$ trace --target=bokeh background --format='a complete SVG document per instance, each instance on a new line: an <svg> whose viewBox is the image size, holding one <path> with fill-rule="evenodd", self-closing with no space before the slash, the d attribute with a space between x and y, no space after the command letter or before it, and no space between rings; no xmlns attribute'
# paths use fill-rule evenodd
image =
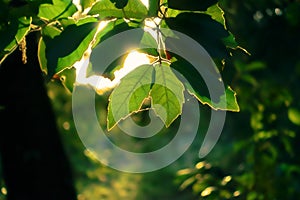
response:
<svg viewBox="0 0 300 200"><path fill-rule="evenodd" d="M142 174L131 174L117 171L103 165L96 159L92 152L87 151L78 136L72 119L71 94L66 93L65 89L57 80L47 83L48 94L55 112L56 120L66 153L70 161L74 182L78 195L78 200L96 200L100 199L115 200L123 199L134 200L174 199L183 200L210 199L216 200L223 199L272 200L294 200L299 198L300 194L300 92L300 0L264 0L260 1L248 0L220 0L220 7L224 10L228 28L236 37L237 42L252 55L247 54L242 50L233 52L232 58L221 71L223 78L237 93L237 97L241 112L228 112L223 132L213 151L206 157L200 160L197 156L208 123L210 110L205 106L201 106L201 118L199 134L189 150L181 158L171 165L165 168L154 172ZM172 129L161 133L153 139L146 142L138 140L128 140L124 135L113 132L111 137L125 147L132 148L138 151L144 151L164 145L173 137ZM105 112L107 96L97 96L96 102L98 114L102 116ZM4 200L6 195L5 184L0 173L0 199ZM146 113L133 116L142 123L147 119ZM176 127L177 120L173 126Z"/></svg>

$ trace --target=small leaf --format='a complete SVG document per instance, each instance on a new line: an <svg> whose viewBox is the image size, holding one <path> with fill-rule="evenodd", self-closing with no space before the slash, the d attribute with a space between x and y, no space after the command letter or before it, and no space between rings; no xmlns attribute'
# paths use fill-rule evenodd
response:
<svg viewBox="0 0 300 200"><path fill-rule="evenodd" d="M235 39L234 35L231 33L229 33L229 36L223 39L223 41L224 45L225 45L230 48L234 49L238 48L238 44Z"/></svg>
<svg viewBox="0 0 300 200"><path fill-rule="evenodd" d="M296 125L299 125L300 127L300 111L297 109L293 108L289 108L288 111L288 117L290 121Z"/></svg>
<svg viewBox="0 0 300 200"><path fill-rule="evenodd" d="M140 109L145 99L149 97L150 89L152 81L152 73L154 69L152 65L142 65L129 73L121 79L120 84L114 89L109 98L108 112L107 123L108 130L111 130L120 120L124 119L130 115L134 112L138 112Z"/></svg>
<svg viewBox="0 0 300 200"><path fill-rule="evenodd" d="M46 47L45 43L43 39L43 38L42 36L39 40L38 45L38 59L40 67L42 72L46 75L48 74L47 63L46 54L45 50L46 52Z"/></svg>
<svg viewBox="0 0 300 200"><path fill-rule="evenodd" d="M168 0L168 7L171 8L181 10L198 11L204 11L209 7L217 2L217 0Z"/></svg>
<svg viewBox="0 0 300 200"><path fill-rule="evenodd" d="M205 13L211 16L211 18L218 22L224 26L225 29L226 27L224 15L224 11L219 7L218 3L217 3L213 5L208 8L204 13Z"/></svg>
<svg viewBox="0 0 300 200"><path fill-rule="evenodd" d="M40 5L39 10L38 17L49 20L66 18L72 16L77 10L76 6L73 4L71 0L53 0L53 3L51 4L46 3Z"/></svg>
<svg viewBox="0 0 300 200"><path fill-rule="evenodd" d="M170 67L165 62L160 65L155 65L155 82L152 88L151 92L152 106L155 112L164 122L168 128L174 120L182 113L182 109L184 101L184 87L182 83L176 76L172 71Z"/></svg>
<svg viewBox="0 0 300 200"><path fill-rule="evenodd" d="M98 14L102 18L112 17L121 18L125 17L126 18L144 18L148 15L148 11L144 4L139 0L132 0L128 1L127 5L122 9L120 9L116 8L114 4L109 0L101 0L96 3L91 9L88 14L90 15L94 15Z"/></svg>

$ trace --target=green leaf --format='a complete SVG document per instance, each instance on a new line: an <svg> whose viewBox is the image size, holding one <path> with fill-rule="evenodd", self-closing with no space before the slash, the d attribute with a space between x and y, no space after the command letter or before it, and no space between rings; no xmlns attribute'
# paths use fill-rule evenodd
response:
<svg viewBox="0 0 300 200"><path fill-rule="evenodd" d="M38 17L49 20L66 18L69 17L71 17L77 10L76 6L73 4L71 0L53 0L53 3L51 4L46 3L40 5L39 10Z"/></svg>
<svg viewBox="0 0 300 200"><path fill-rule="evenodd" d="M290 121L296 125L299 125L300 127L300 111L297 109L293 108L289 108L288 111L288 117Z"/></svg>
<svg viewBox="0 0 300 200"><path fill-rule="evenodd" d="M42 36L39 41L38 46L38 58L40 66L41 69L43 73L47 75L48 73L47 65L46 50L46 45L44 40L45 36L46 38L50 38L52 39L57 36L60 35L61 31L61 30L54 26L50 25L43 27L41 31L42 35Z"/></svg>
<svg viewBox="0 0 300 200"><path fill-rule="evenodd" d="M148 16L150 17L154 17L158 15L160 0L151 0L149 1L149 5Z"/></svg>
<svg viewBox="0 0 300 200"><path fill-rule="evenodd" d="M171 8L181 10L198 11L205 11L209 7L219 1L217 0L168 0L168 7Z"/></svg>
<svg viewBox="0 0 300 200"><path fill-rule="evenodd" d="M152 65L142 65L131 72L121 79L120 84L114 89L109 98L108 112L107 123L108 130L111 130L120 120L124 119L129 116L134 112L138 112L140 109L145 99L149 97L150 89L152 81L152 74L154 69Z"/></svg>
<svg viewBox="0 0 300 200"><path fill-rule="evenodd" d="M88 14L90 15L94 15L98 14L102 18L112 17L121 18L125 17L126 18L144 18L148 15L148 11L144 4L139 0L129 0L127 4L123 9L119 9L115 7L115 5L109 0L101 0L96 3L91 9Z"/></svg>
<svg viewBox="0 0 300 200"><path fill-rule="evenodd" d="M240 110L239 106L237 102L236 96L236 92L232 90L230 86L227 86L225 89L225 93L219 97L219 102L214 102L208 97L200 94L202 93L199 91L194 90L189 83L185 83L185 85L189 93L194 96L204 105L206 104L207 105L211 107L212 109L217 110L224 110L228 111L239 112Z"/></svg>
<svg viewBox="0 0 300 200"><path fill-rule="evenodd" d="M217 110L224 110L237 112L240 110L237 101L236 97L236 93L228 86L225 87L225 90L223 94L219 97L217 102L213 102L210 98L210 95L205 83L202 77L199 73L191 64L187 62L183 59L177 57L177 61L173 62L171 65L171 67L177 70L180 74L186 78L186 81L183 81L183 83L190 94L196 97L198 101L205 105L205 104L211 107L212 109ZM216 76L217 81L220 78Z"/></svg>
<svg viewBox="0 0 300 200"><path fill-rule="evenodd" d="M211 18L218 22L224 26L226 28L225 20L224 15L224 11L219 7L218 3L217 3L213 5L208 8L204 13L205 13L211 16Z"/></svg>
<svg viewBox="0 0 300 200"><path fill-rule="evenodd" d="M17 20L19 21L17 35L16 33L15 38L18 44L19 44L21 40L22 41L25 36L29 33L30 29L30 25L32 21L32 18L30 17L22 17Z"/></svg>
<svg viewBox="0 0 300 200"><path fill-rule="evenodd" d="M209 7L204 13L205 13L211 16L212 18L213 19L223 25L224 29L226 29L227 31L226 22L224 15L225 14L221 7L220 7L218 3L216 3L216 4ZM246 54L250 55L250 53L245 49L239 46L233 34L229 31L228 32L229 36L224 38L222 38L222 40L225 46L232 49L240 49L246 53Z"/></svg>
<svg viewBox="0 0 300 200"><path fill-rule="evenodd" d="M60 72L66 68L71 67L76 61L80 60L94 38L97 28L98 23L90 22L92 23L87 23L79 26L75 25L71 25L66 28L60 35L56 36L52 39L49 37L43 37L46 45L46 50L45 50L47 62L48 76L52 77L56 73Z"/></svg>
<svg viewBox="0 0 300 200"><path fill-rule="evenodd" d="M238 48L238 44L235 39L234 35L231 33L229 33L229 36L225 38L223 38L223 41L224 45L225 45L230 48L234 49Z"/></svg>
<svg viewBox="0 0 300 200"><path fill-rule="evenodd" d="M94 2L95 3L97 0L80 0L81 5L83 9L84 10L92 6Z"/></svg>
<svg viewBox="0 0 300 200"><path fill-rule="evenodd" d="M160 64L162 65L155 65L155 82L151 90L152 106L155 112L164 122L168 128L174 120L182 113L182 109L184 101L184 87L182 83L171 70L170 66L165 63Z"/></svg>
<svg viewBox="0 0 300 200"><path fill-rule="evenodd" d="M61 30L55 26L49 25L42 27L41 34L42 32L42 36L51 38L52 40L55 37L60 35L62 31L63 30Z"/></svg>
<svg viewBox="0 0 300 200"><path fill-rule="evenodd" d="M176 17L166 18L166 22L169 27L182 33L186 34L196 40L199 44L203 46L210 55L215 58L225 58L229 57L229 53L226 47L223 43L222 39L229 36L228 30L225 30L224 26L218 22L211 18L211 16L206 14L200 13L179 13Z"/></svg>
<svg viewBox="0 0 300 200"><path fill-rule="evenodd" d="M38 59L40 67L42 72L46 75L48 74L47 63L46 54L45 50L46 52L46 47L45 43L43 39L43 38L42 36L39 40L38 45Z"/></svg>
<svg viewBox="0 0 300 200"><path fill-rule="evenodd" d="M124 31L132 29L132 27L130 27L128 23L126 23L123 19L119 19L115 21L114 21L109 24L110 29L104 32L102 30L101 33L104 33L101 38L102 40L103 41L115 35ZM98 44L98 42L95 43Z"/></svg>
<svg viewBox="0 0 300 200"><path fill-rule="evenodd" d="M159 54L156 48L153 48L153 47L158 45L156 41L153 37L149 32L144 32L143 37L142 35L141 42L142 46L146 47L145 48L140 50L140 52L146 53L153 56L158 56Z"/></svg>

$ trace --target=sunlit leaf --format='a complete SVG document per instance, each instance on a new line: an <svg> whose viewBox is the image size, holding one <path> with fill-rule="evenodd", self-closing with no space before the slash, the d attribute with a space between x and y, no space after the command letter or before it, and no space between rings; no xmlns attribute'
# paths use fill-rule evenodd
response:
<svg viewBox="0 0 300 200"><path fill-rule="evenodd" d="M182 113L182 108L184 101L184 87L182 83L171 70L170 66L165 63L160 64L162 65L155 65L155 83L152 88L151 93L152 102L152 106L155 112L164 122L168 128L174 120Z"/></svg>
<svg viewBox="0 0 300 200"><path fill-rule="evenodd" d="M152 73L154 69L152 65L143 65L128 73L126 76L122 78L120 84L114 89L109 98L108 112L107 123L108 130L112 129L120 120L124 119L134 112L139 111L141 107L144 100L149 96L152 79Z"/></svg>
<svg viewBox="0 0 300 200"><path fill-rule="evenodd" d="M38 17L49 20L65 18L72 16L77 10L76 6L73 4L71 0L53 0L53 3L51 4L46 3L41 5L40 4L39 10Z"/></svg>
<svg viewBox="0 0 300 200"><path fill-rule="evenodd" d="M122 9L120 9L116 8L114 4L109 0L101 0L96 3L91 9L88 14L93 15L98 14L102 18L110 17L123 18L123 17L128 18L144 18L148 15L148 11L144 4L139 0L129 0L126 6Z"/></svg>
<svg viewBox="0 0 300 200"><path fill-rule="evenodd" d="M211 16L212 18L213 19L221 24L225 27L226 27L224 15L224 11L220 8L218 4L215 4L211 6L204 12L207 14Z"/></svg>
<svg viewBox="0 0 300 200"><path fill-rule="evenodd" d="M46 46L44 41L42 37L39 39L38 46L38 58L40 66L41 69L44 74L47 74L48 73L47 66L46 51L45 53L46 49Z"/></svg>

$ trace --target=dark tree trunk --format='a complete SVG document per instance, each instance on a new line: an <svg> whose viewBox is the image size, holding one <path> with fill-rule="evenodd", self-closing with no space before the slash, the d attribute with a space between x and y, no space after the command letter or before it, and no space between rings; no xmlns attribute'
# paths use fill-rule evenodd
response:
<svg viewBox="0 0 300 200"><path fill-rule="evenodd" d="M55 117L48 96L37 58L37 48L36 35L32 32L27 38L27 54L28 60L27 64L23 64L21 58L21 52L17 50L7 58L0 67L0 104L2 108L0 108L0 146L3 174L8 194L7 193L8 200L76 200L76 194L73 183L71 169L63 147L56 123Z"/></svg>

